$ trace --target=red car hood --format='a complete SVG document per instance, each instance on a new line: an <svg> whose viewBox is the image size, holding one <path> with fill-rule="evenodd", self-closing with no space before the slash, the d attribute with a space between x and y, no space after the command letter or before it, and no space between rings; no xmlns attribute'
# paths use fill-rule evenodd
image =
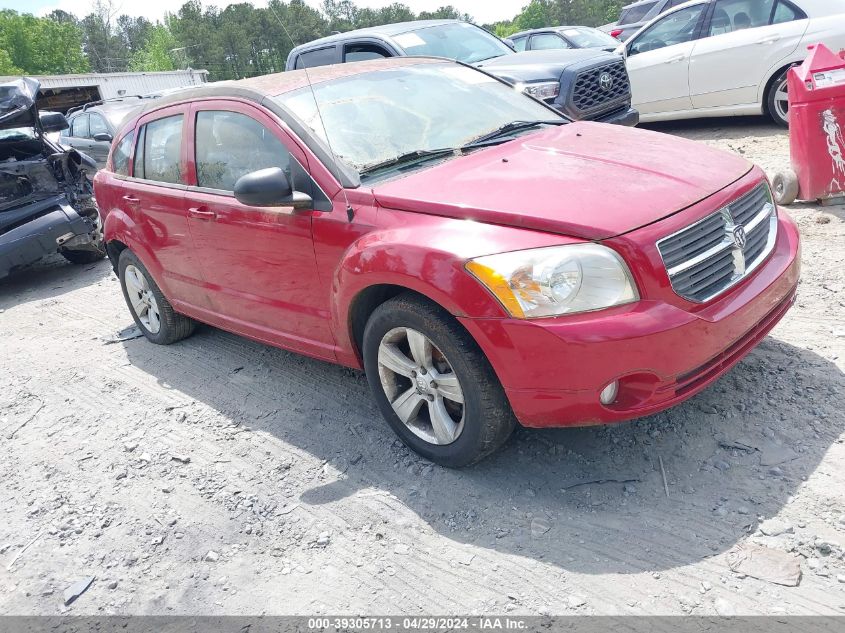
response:
<svg viewBox="0 0 845 633"><path fill-rule="evenodd" d="M648 131L611 125L579 122L521 137L508 143L451 160L375 186L373 192L379 204L392 209L461 218L563 234L595 241L615 236L652 223L703 200L745 175L753 165L740 157L695 142Z"/></svg>

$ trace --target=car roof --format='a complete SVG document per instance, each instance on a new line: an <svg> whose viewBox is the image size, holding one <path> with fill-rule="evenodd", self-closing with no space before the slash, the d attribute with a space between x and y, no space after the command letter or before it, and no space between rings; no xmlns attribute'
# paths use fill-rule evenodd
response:
<svg viewBox="0 0 845 633"><path fill-rule="evenodd" d="M561 32L565 30L574 29L599 30L595 28L581 25L577 26L572 26L562 25L560 26L554 26L538 28L518 32L507 37L511 38L520 37L540 32L556 31Z"/></svg>
<svg viewBox="0 0 845 633"><path fill-rule="evenodd" d="M439 63L466 66L448 59L428 57L395 57L281 72L252 78L208 83L194 88L187 88L140 105L121 125L121 129L130 121L165 107L199 99L222 98L237 98L251 101L268 109L281 119L309 148L333 174L344 187L360 187L360 177L358 172L336 159L330 147L321 139L290 110L272 97L331 81L382 70Z"/></svg>
<svg viewBox="0 0 845 633"><path fill-rule="evenodd" d="M422 20L396 23L370 27L335 34L314 40L296 47L292 52L308 48L314 48L335 42L345 41L351 38L369 36L380 36L393 37L401 34L441 25L463 23L461 20L445 19L441 20Z"/></svg>
<svg viewBox="0 0 845 633"><path fill-rule="evenodd" d="M110 121L113 126L117 127L126 116L131 112L137 109L143 102L140 100L130 102L125 101L113 103L106 103L96 106L91 107L77 113L72 113L72 115L88 113L100 113Z"/></svg>
<svg viewBox="0 0 845 633"><path fill-rule="evenodd" d="M661 0L639 0L629 4L622 7L622 10L625 10L639 6L647 4L655 4Z"/></svg>

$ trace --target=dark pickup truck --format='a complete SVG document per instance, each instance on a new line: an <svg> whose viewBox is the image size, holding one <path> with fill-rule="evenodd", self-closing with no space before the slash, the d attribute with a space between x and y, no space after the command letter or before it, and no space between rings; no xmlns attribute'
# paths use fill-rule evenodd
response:
<svg viewBox="0 0 845 633"><path fill-rule="evenodd" d="M55 112L39 112L35 102L40 84L34 79L23 78L16 81L0 84L0 279L16 268L29 264L48 254L58 252L72 263L85 264L105 257L98 211L89 174L96 172L96 163L89 157L71 148L65 148L50 141L46 135L66 129L69 125L63 114Z"/></svg>
<svg viewBox="0 0 845 633"><path fill-rule="evenodd" d="M293 49L287 59L287 70L398 56L423 56L444 57L475 66L514 85L528 94L545 102L573 120L589 120L633 126L639 122L639 113L631 107L631 90L624 59L617 54L596 50L581 49L516 52L503 41L482 28L466 22L451 20L432 20L400 23L352 31L319 39Z"/></svg>

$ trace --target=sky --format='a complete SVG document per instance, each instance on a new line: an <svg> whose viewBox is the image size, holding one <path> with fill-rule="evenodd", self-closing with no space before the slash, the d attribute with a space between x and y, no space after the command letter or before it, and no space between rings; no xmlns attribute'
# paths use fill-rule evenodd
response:
<svg viewBox="0 0 845 633"><path fill-rule="evenodd" d="M513 18L529 0L401 0L417 13L425 10L432 11L444 5L452 4L459 10L470 14L478 24L489 23ZM93 0L0 0L0 9L10 8L20 12L33 13L40 16L58 8L82 17L90 12ZM115 6L119 7L118 14L123 13L136 16L143 16L153 21L161 19L166 11L174 11L183 3L179 0L115 0ZM356 0L357 6L377 8L391 4L395 0ZM231 3L226 0L203 0L203 4L223 7ZM265 0L248 0L257 7L266 5ZM320 0L305 0L311 6L319 7Z"/></svg>

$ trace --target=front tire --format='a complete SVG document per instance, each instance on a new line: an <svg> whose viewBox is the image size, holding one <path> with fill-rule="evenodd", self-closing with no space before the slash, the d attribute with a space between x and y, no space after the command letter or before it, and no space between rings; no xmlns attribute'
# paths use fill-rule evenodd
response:
<svg viewBox="0 0 845 633"><path fill-rule="evenodd" d="M775 78L768 89L767 96L767 111L774 122L783 127L788 128L789 124L788 80L788 76L789 68Z"/></svg>
<svg viewBox="0 0 845 633"><path fill-rule="evenodd" d="M412 294L405 294L385 302L374 311L365 328L363 344L364 365L369 383L381 411L392 429L409 448L429 460L445 467L458 468L477 462L495 451L508 439L515 425L515 419L504 392L487 359L474 341L449 314L431 302Z"/></svg>
<svg viewBox="0 0 845 633"><path fill-rule="evenodd" d="M190 336L195 328L195 321L177 313L165 297L145 267L132 251L125 249L120 255L118 262L118 274L125 300L136 324L147 339L153 343L161 345L169 345Z"/></svg>

